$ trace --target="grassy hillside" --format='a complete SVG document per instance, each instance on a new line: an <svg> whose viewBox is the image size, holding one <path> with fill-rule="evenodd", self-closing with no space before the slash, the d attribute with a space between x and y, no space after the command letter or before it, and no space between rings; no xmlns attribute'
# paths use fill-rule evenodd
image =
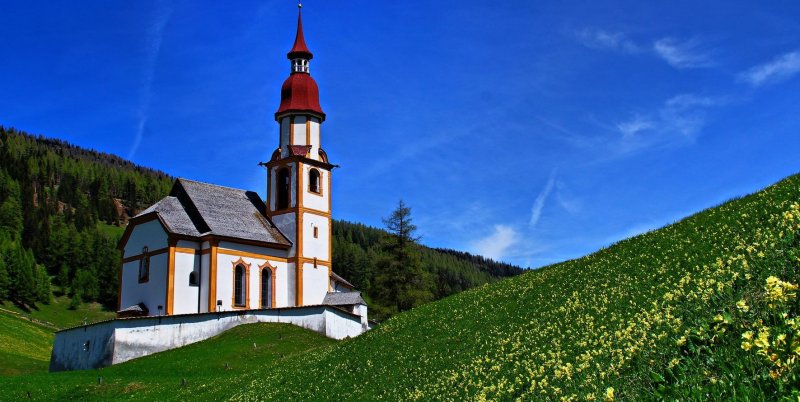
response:
<svg viewBox="0 0 800 402"><path fill-rule="evenodd" d="M246 387L247 374L256 372L265 367L279 367L285 362L315 349L326 347L336 342L316 333L287 324L250 324L237 327L214 338L178 349L149 356L104 369L50 374L43 373L24 376L0 377L0 400L28 399L28 392L33 400L90 400L105 401L113 399L164 400L219 400L228 397L233 389ZM103 383L98 383L101 376Z"/></svg>
<svg viewBox="0 0 800 402"><path fill-rule="evenodd" d="M543 399L572 400L712 400L729 399L758 400L797 397L800 318L796 284L800 281L800 176L795 176L756 194L707 210L671 226L621 242L587 257L555 265L461 293L396 316L366 335L336 343L291 326L279 326L284 335L276 338L274 325L245 327L200 344L100 370L0 378L0 398L17 398L29 389L34 399L148 399L325 400L539 400ZM224 370L224 361L233 361L231 370ZM188 378L188 387L180 387L182 378ZM97 386L97 377L103 377L105 383Z"/></svg>
<svg viewBox="0 0 800 402"><path fill-rule="evenodd" d="M69 308L70 300L68 296L58 296L53 298L50 304L40 304L33 308L27 311L21 309L17 306L9 302L4 302L0 303L0 309L17 313L26 318L41 321L46 327L50 327L51 331L72 327L83 324L84 320L88 322L96 322L114 318L116 316L115 312L106 310L98 303L86 303L74 310Z"/></svg>
<svg viewBox="0 0 800 402"><path fill-rule="evenodd" d="M86 303L74 310L69 309L70 300L67 296L54 297L50 304L42 304L29 311L22 310L17 306L8 302L0 302L0 376L44 373L48 370L54 331L82 324L85 319L90 322L105 320L116 316L113 312L105 311L99 303Z"/></svg>
<svg viewBox="0 0 800 402"><path fill-rule="evenodd" d="M53 334L51 329L33 323L28 320L9 314L0 312L0 362L0 376L27 374L37 372L42 372L48 369L53 338Z"/></svg>
<svg viewBox="0 0 800 402"><path fill-rule="evenodd" d="M231 389L237 400L338 399L341 394L360 400L423 400L599 399L744 399L759 400L797 393L800 318L795 284L799 283L800 177L794 176L761 192L703 212L668 227L624 241L586 257L556 265L462 293L396 316L371 332L324 353L308 353L277 370L267 367L253 375L252 385L246 390Z"/></svg>

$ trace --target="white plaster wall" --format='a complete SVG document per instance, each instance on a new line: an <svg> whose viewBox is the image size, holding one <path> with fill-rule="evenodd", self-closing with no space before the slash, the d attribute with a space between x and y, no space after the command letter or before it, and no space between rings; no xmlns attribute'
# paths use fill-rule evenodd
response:
<svg viewBox="0 0 800 402"><path fill-rule="evenodd" d="M288 258L288 250L275 249L271 248L257 246L223 241L221 241L218 246L221 249L225 249L231 251L240 251L248 253L259 254L267 256L271 256L281 258Z"/></svg>
<svg viewBox="0 0 800 402"><path fill-rule="evenodd" d="M104 367L113 364L114 348L114 333L115 325L113 321L89 326L79 327L57 332L54 340L49 371L82 370Z"/></svg>
<svg viewBox="0 0 800 402"><path fill-rule="evenodd" d="M283 271L279 270L276 280L276 301L277 307L288 307L295 306L296 300L296 274L295 263L288 263Z"/></svg>
<svg viewBox="0 0 800 402"><path fill-rule="evenodd" d="M269 211L274 211L276 208L276 181L277 169L268 169L266 181L267 181L267 192L266 196L267 198L265 203Z"/></svg>
<svg viewBox="0 0 800 402"><path fill-rule="evenodd" d="M295 256L296 250L296 218L294 212L273 216L272 220L275 225L293 244L287 255L289 257Z"/></svg>
<svg viewBox="0 0 800 402"><path fill-rule="evenodd" d="M168 258L168 253L164 252L150 257L150 264L149 281L144 283L138 283L139 260L128 262L123 265L122 280L121 309L143 302L149 310L149 315L158 315L157 305L165 306L166 298L166 285ZM162 309L162 313L167 312Z"/></svg>
<svg viewBox="0 0 800 402"><path fill-rule="evenodd" d="M286 146L290 144L290 119L288 116L282 118L280 124L280 139L281 157L285 157L288 156L288 150Z"/></svg>
<svg viewBox="0 0 800 402"><path fill-rule="evenodd" d="M183 248L188 248L195 249L195 250L199 249L199 243L197 242L185 240L178 240L176 247Z"/></svg>
<svg viewBox="0 0 800 402"><path fill-rule="evenodd" d="M302 116L294 116L294 125L293 140L292 145L306 145L306 117Z"/></svg>
<svg viewBox="0 0 800 402"><path fill-rule="evenodd" d="M322 188L322 195L309 191L310 171L315 167L307 165L303 165L304 182L303 189L303 206L309 208L325 212L329 212L329 203L328 199L330 192L328 184L328 178L329 172L323 169L317 169L320 173L320 184Z"/></svg>
<svg viewBox="0 0 800 402"><path fill-rule="evenodd" d="M124 253L123 257L135 256L141 254L143 247L147 246L150 252L163 248L168 247L167 233L166 232L158 219L139 224L133 227L130 237L124 247Z"/></svg>
<svg viewBox="0 0 800 402"><path fill-rule="evenodd" d="M310 151L310 158L316 160L320 160L319 154L318 150L321 145L320 140L320 127L319 120L315 118L311 118L310 127L310 131L311 143L312 147Z"/></svg>
<svg viewBox="0 0 800 402"><path fill-rule="evenodd" d="M253 310L242 312L214 313L113 320L56 332L50 366L50 371L76 370L102 367L201 341L210 338L238 325L259 322L271 322L288 323L320 333L334 339L358 336L367 330L362 324L363 318L328 306L311 306L286 309ZM83 348L89 340L89 348Z"/></svg>
<svg viewBox="0 0 800 402"><path fill-rule="evenodd" d="M200 272L200 255L177 252L175 254L175 273L173 307L173 314L180 314L197 313L201 311L199 307L199 286L189 286L189 277L192 272L196 272L199 278Z"/></svg>
<svg viewBox="0 0 800 402"><path fill-rule="evenodd" d="M330 220L326 217L304 212L303 215L303 257L310 258L316 258L323 261L330 261L329 228ZM316 225L318 229L318 238L313 238L313 229Z"/></svg>
<svg viewBox="0 0 800 402"><path fill-rule="evenodd" d="M200 254L201 274L200 290L201 296L200 295L201 304L201 312L208 312L208 303L209 281L210 259L210 254Z"/></svg>
<svg viewBox="0 0 800 402"><path fill-rule="evenodd" d="M306 262L303 266L303 303L306 305L317 305L322 304L324 298L328 290L329 280L329 268L318 264L316 268L311 264Z"/></svg>

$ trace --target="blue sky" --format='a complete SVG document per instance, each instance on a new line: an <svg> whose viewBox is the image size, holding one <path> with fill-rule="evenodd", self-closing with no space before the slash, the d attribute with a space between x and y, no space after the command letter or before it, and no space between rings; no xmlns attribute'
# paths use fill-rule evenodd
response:
<svg viewBox="0 0 800 402"><path fill-rule="evenodd" d="M424 244L480 253L531 268L580 256L621 239L663 225L736 196L755 191L800 170L800 2L585 2L473 1L397 2L308 0L303 7L306 39L315 56L311 65L328 118L323 127L323 144L332 162L343 166L334 172L334 217L379 226L401 197L411 206ZM177 176L265 192L264 171L255 164L268 158L278 141L273 115L279 103L279 87L290 71L285 55L294 40L297 4L291 1L0 1L0 6L4 22L0 26L0 124L67 140L81 146L111 152Z"/></svg>

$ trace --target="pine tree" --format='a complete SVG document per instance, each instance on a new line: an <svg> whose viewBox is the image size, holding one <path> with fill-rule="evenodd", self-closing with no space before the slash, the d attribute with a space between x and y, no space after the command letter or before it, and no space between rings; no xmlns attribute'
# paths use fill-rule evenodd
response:
<svg viewBox="0 0 800 402"><path fill-rule="evenodd" d="M416 226L412 223L411 210L401 199L397 207L388 218L384 219L384 223L389 234L383 242L382 247L384 253L375 266L380 274L376 278L379 299L393 311L404 311L429 301L433 298L429 276L422 268L417 248L417 242L419 238L415 236Z"/></svg>

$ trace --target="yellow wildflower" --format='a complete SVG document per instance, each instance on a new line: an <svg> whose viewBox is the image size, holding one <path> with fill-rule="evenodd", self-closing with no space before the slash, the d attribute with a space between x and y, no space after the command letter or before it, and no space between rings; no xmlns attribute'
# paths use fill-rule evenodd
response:
<svg viewBox="0 0 800 402"><path fill-rule="evenodd" d="M605 400L606 402L610 401L614 401L614 391L613 387L608 387L605 394Z"/></svg>
<svg viewBox="0 0 800 402"><path fill-rule="evenodd" d="M745 313L749 311L749 307L744 299L740 299L736 304L737 309L742 312Z"/></svg>

